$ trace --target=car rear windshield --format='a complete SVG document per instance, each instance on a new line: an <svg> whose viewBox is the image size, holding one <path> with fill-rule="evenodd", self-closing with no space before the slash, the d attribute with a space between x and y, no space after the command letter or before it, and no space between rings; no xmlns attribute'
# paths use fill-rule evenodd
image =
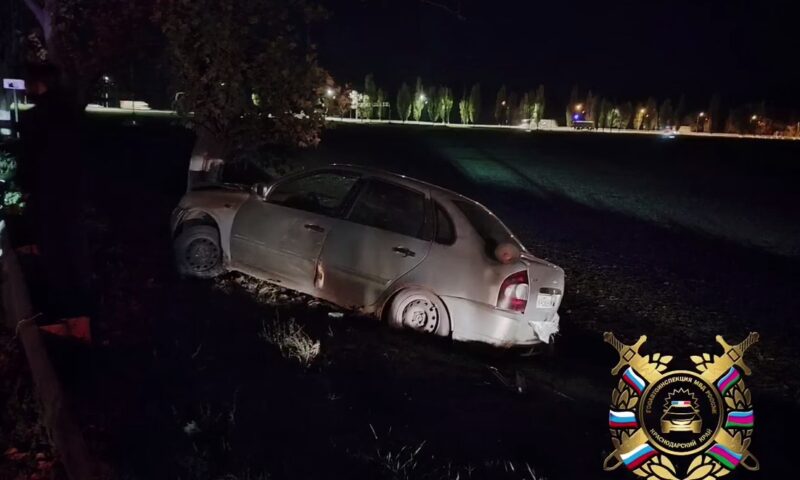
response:
<svg viewBox="0 0 800 480"><path fill-rule="evenodd" d="M486 210L478 205L464 201L453 201L457 208L462 212L478 234L484 241L486 246L487 254L492 255L495 248L501 243L510 241L516 243L507 229L496 217Z"/></svg>

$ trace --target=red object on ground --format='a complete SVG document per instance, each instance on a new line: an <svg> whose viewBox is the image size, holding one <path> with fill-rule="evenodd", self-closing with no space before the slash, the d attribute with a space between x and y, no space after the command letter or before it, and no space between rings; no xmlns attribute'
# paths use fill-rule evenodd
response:
<svg viewBox="0 0 800 480"><path fill-rule="evenodd" d="M91 337L90 318L85 316L69 318L60 320L60 322L55 324L40 326L40 330L56 335L71 337L86 343L91 343Z"/></svg>

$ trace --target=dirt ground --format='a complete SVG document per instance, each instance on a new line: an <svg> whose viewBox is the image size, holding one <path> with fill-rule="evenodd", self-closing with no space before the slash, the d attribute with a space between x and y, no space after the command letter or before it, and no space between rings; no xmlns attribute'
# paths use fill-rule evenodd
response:
<svg viewBox="0 0 800 480"><path fill-rule="evenodd" d="M620 212L592 209L570 197L538 195L492 183L480 184L429 153L421 140L415 160L383 159L386 166L455 187L485 203L510 225L533 252L566 268L568 291L561 309L563 330L553 356L521 357L515 353L433 339L389 329L375 321L339 313L329 305L233 274L213 281L179 280L171 267L167 219L181 192L185 165L168 160L186 154L190 140L156 127L140 127L98 126L98 142L93 149L91 234L100 306L90 347L54 339L49 343L91 447L109 477L124 478L360 478L624 478L623 474L602 472L600 465L611 449L606 420L616 353L602 341L602 331L612 330L629 342L646 332L648 352L664 351L686 361L691 353L718 353L713 337L722 333L732 344L757 329L764 339L748 356L758 422L752 448L762 463L761 473L736 472L742 478L775 478L790 470L790 445L783 433L798 428L798 388L795 309L798 261L682 228L664 228ZM301 326L310 343L319 342L319 354L306 366L267 340L278 324ZM349 157L363 163L369 150L344 131L304 161Z"/></svg>

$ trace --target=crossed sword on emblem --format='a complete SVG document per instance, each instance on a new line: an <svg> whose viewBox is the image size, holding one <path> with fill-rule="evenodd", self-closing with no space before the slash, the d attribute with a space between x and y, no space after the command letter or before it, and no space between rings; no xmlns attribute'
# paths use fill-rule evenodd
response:
<svg viewBox="0 0 800 480"><path fill-rule="evenodd" d="M720 334L715 337L716 342L722 346L724 354L713 358L713 362L708 364L706 370L699 374L710 386L734 366L738 366L746 375L751 375L751 369L744 363L744 352L759 340L759 334L751 331L742 343L732 346L726 342ZM605 341L617 350L620 358L617 364L611 371L612 375L617 375L621 369L627 366L631 367L635 372L646 380L649 386L665 376L657 370L657 364L650 362L637 352L647 338L644 334L632 345L623 344L612 332L605 332L603 336ZM611 471L623 464L620 454L631 451L648 442L646 434L640 426L607 457L603 463L604 470ZM745 468L752 469L745 461L749 458L755 463L753 469L758 469L758 460L746 448L742 449L739 443L724 428L720 428L713 440L743 456L740 462ZM610 464L616 458L616 463Z"/></svg>

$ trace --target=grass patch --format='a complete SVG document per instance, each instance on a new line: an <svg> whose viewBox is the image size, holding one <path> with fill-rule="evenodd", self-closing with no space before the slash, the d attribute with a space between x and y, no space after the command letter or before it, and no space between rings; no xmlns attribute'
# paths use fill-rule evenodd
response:
<svg viewBox="0 0 800 480"><path fill-rule="evenodd" d="M279 350L284 358L296 361L305 368L309 368L320 353L321 346L319 341L312 338L304 331L303 327L297 324L294 318L290 318L286 321L281 321L278 311L272 319L262 321L262 328L258 336L267 343L276 346Z"/></svg>

